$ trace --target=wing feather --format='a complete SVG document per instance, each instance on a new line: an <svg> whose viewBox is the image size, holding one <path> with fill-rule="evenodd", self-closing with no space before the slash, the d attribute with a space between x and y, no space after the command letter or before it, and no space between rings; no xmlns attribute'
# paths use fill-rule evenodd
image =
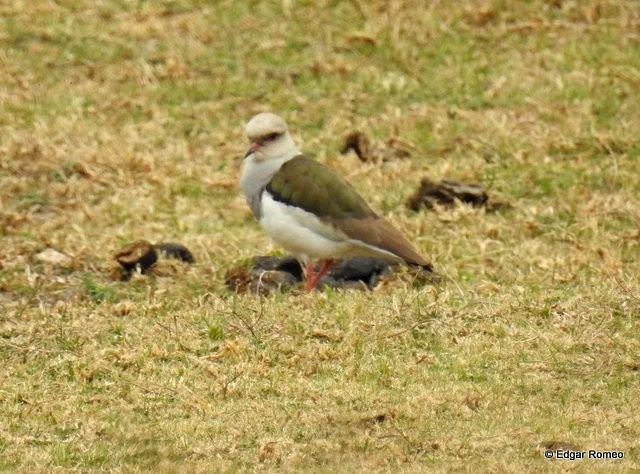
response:
<svg viewBox="0 0 640 474"><path fill-rule="evenodd" d="M356 192L354 188L332 169L316 161L300 155L284 163L268 184L266 188L274 199L283 203L301 208L321 218L330 218L335 219L375 217L376 213L371 209L363 198Z"/></svg>
<svg viewBox="0 0 640 474"><path fill-rule="evenodd" d="M301 154L283 164L266 187L273 199L290 206L295 206L315 215L323 221L330 224L350 239L362 242L370 246L379 248L395 255L409 264L419 265L427 269L431 268L429 262L417 252L408 240L389 222L375 213L353 187L332 169Z"/></svg>

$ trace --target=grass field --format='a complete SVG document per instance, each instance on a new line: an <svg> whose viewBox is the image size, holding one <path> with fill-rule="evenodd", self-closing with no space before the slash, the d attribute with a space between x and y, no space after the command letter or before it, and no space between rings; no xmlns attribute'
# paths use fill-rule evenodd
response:
<svg viewBox="0 0 640 474"><path fill-rule="evenodd" d="M2 0L0 8L0 470L25 472L104 471L204 472L250 470L337 472L640 472L640 42L640 2L632 0L433 1L401 0L250 1ZM262 297L232 294L225 286L225 272L257 255L280 253L252 217L236 184L245 148L244 122L263 109L285 116L302 151L338 170L431 259L444 280L437 286L413 286L408 275L395 275L373 291L288 292ZM466 206L413 213L403 205L423 176L480 182L505 206L492 213ZM166 264L161 276L137 276L126 283L113 278L113 253L129 241L179 241L195 253L197 264ZM345 134L359 129L381 144L394 139L411 152L411 159L368 164L338 152ZM623 451L623 460L561 460L544 458L545 448ZM70 259L53 265L37 257L47 247L66 254Z"/></svg>

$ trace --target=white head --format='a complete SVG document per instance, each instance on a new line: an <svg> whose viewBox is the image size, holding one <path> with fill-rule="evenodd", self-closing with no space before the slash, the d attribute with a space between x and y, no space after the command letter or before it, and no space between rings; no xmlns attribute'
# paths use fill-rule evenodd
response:
<svg viewBox="0 0 640 474"><path fill-rule="evenodd" d="M246 132L251 143L251 147L245 156L240 182L248 202L254 214L260 219L262 193L265 187L275 174L285 162L300 154L288 131L285 121L277 115L270 113L260 113L252 118L246 125Z"/></svg>
<svg viewBox="0 0 640 474"><path fill-rule="evenodd" d="M290 158L299 153L288 131L286 122L282 118L272 113L265 112L255 115L246 125L246 132L251 144L250 148L245 157L251 156L253 160L260 161L281 158L286 155Z"/></svg>

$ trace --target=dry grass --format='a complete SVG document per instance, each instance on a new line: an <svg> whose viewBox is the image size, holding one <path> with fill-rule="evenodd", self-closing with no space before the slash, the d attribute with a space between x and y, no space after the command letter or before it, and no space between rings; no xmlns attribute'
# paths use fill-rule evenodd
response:
<svg viewBox="0 0 640 474"><path fill-rule="evenodd" d="M257 469L336 471L385 471L630 472L640 470L639 359L640 143L640 4L631 0L482 2L358 1L345 2L131 1L5 0L0 6L0 469L21 471L90 470L185 472ZM226 268L273 248L251 217L236 185L245 142L242 123L264 108L285 115L304 151L336 168L412 238L446 278L442 286L417 288L398 277L373 291L236 297L223 286ZM402 204L423 176L479 181L512 207L491 213L468 208L411 214ZM198 263L192 267L170 267L164 277L139 277L125 283L111 279L112 255L122 244L137 239L180 241L195 252ZM337 155L343 134L361 128L379 141L395 137L412 149L412 159L376 165ZM625 453L624 461L546 461L541 445L566 442L580 449L617 449ZM72 260L57 266L38 261L37 254L48 247L66 253Z"/></svg>

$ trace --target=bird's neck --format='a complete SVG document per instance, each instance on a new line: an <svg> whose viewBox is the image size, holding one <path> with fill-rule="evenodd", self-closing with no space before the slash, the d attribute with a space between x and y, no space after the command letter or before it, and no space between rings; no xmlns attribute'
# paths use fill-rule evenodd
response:
<svg viewBox="0 0 640 474"><path fill-rule="evenodd" d="M261 218L261 202L262 192L284 163L289 160L300 154L300 151L294 147L291 150L277 158L259 159L256 153L252 154L245 158L240 183L248 203L254 215L259 219Z"/></svg>

